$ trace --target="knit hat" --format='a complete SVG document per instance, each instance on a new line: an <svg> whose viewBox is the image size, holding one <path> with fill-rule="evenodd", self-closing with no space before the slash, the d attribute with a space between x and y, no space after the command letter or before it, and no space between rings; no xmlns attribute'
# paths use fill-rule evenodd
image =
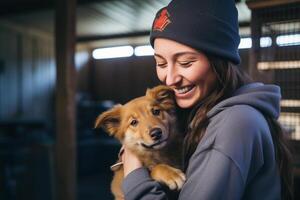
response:
<svg viewBox="0 0 300 200"><path fill-rule="evenodd" d="M227 59L235 64L240 64L240 57L238 51L238 46L240 41L238 21L238 15L234 0L172 0L168 5L157 12L150 35L150 42L153 48L155 38L167 38L186 45L200 51L218 56Z"/></svg>

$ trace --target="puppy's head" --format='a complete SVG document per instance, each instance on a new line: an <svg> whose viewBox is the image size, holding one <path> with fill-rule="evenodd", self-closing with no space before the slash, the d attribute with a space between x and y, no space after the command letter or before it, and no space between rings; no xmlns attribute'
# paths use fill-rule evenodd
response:
<svg viewBox="0 0 300 200"><path fill-rule="evenodd" d="M104 128L109 134L115 137L128 147L142 152L148 150L160 149L166 145L173 137L172 133L176 122L176 118L175 111L176 107L174 93L172 89L166 86L159 86L147 90L146 95L132 100L124 105L123 106L119 105L103 113L97 118L95 126Z"/></svg>

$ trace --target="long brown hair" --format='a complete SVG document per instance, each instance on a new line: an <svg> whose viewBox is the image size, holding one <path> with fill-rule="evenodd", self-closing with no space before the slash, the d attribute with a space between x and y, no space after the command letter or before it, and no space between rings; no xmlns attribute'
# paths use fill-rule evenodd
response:
<svg viewBox="0 0 300 200"><path fill-rule="evenodd" d="M217 78L217 82L214 88L206 98L202 100L189 111L188 119L186 119L187 125L186 135L184 141L184 170L186 170L190 158L195 151L198 144L205 134L208 123L207 113L219 102L229 97L240 87L248 83L252 82L251 78L238 67L227 61L212 55L207 55L211 66L215 73ZM291 154L288 147L283 130L277 120L270 117L271 116L264 115L269 125L272 136L275 152L275 156L281 177L281 193L283 199L292 199L293 195L293 180L292 173Z"/></svg>

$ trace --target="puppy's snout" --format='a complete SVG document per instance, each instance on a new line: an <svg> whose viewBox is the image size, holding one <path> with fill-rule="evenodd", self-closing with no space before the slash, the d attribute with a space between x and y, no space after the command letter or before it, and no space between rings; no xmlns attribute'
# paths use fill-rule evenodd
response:
<svg viewBox="0 0 300 200"><path fill-rule="evenodd" d="M158 141L157 140L161 139L162 135L162 130L159 128L155 128L151 130L150 132L150 136L154 141Z"/></svg>

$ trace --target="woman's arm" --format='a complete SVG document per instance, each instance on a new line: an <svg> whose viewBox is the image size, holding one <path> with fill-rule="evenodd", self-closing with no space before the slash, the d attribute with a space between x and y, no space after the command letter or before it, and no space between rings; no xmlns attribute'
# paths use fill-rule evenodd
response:
<svg viewBox="0 0 300 200"><path fill-rule="evenodd" d="M128 174L128 176L124 179L122 187L123 189L125 200L166 200L168 199L166 191L164 189L161 184L156 181L152 180L147 169L143 167L135 170Z"/></svg>
<svg viewBox="0 0 300 200"><path fill-rule="evenodd" d="M168 199L166 192L161 184L151 179L149 172L145 167L143 167L141 162L132 152L125 148L124 149L124 153L122 154L122 158L124 169L124 180L122 185L124 196L126 200L163 200Z"/></svg>
<svg viewBox="0 0 300 200"><path fill-rule="evenodd" d="M240 199L244 190L245 184L237 165L227 156L223 153L214 149L208 149L193 157L190 162L190 166L187 173L187 181L184 185L180 193L179 200L196 199L210 200L217 199L226 199L231 200ZM164 200L168 199L168 194L164 187L156 181L152 180L147 169L139 165L142 164L135 161L136 157L129 152L127 152L124 168L131 169L126 172L126 176L123 183L123 190L126 200ZM133 163L129 161L133 159ZM130 168L127 168L128 164Z"/></svg>

